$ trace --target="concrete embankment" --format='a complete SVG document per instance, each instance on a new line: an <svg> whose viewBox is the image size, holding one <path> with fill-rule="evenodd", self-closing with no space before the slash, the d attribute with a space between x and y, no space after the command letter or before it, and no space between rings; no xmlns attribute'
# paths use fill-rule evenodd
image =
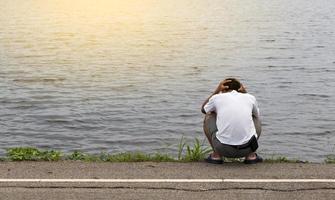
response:
<svg viewBox="0 0 335 200"><path fill-rule="evenodd" d="M335 195L335 165L329 164L278 163L264 163L253 165L247 165L240 163L226 163L222 165L216 165L199 162L193 163L141 162L119 163L95 162L62 161L58 162L0 162L0 195L6 199L208 199L212 198L248 199L332 199Z"/></svg>

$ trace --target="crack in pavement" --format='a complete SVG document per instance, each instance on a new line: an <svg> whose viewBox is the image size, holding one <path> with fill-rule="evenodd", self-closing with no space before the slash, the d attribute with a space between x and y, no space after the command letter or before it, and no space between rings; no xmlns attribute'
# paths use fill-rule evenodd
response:
<svg viewBox="0 0 335 200"><path fill-rule="evenodd" d="M119 186L104 186L100 187L96 186L6 186L4 187L0 187L1 188L12 188L33 189L127 189L134 190L138 189L155 190L168 190L175 191L196 192L218 191L240 190L242 191L245 190L259 190L277 192L295 192L306 191L327 190L335 190L335 187L317 187L309 188L287 189L278 189L259 187L247 187L243 188L239 187L224 188L220 188L198 189L177 188L171 187L141 187Z"/></svg>

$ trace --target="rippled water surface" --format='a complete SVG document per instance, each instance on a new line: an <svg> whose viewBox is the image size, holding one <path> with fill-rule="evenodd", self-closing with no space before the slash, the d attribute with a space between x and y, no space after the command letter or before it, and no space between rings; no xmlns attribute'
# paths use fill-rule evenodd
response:
<svg viewBox="0 0 335 200"><path fill-rule="evenodd" d="M260 148L262 155L278 154L309 161L322 161L326 155L335 153L335 14L335 2L323 0L247 0L122 0L48 0L0 0L0 112L1 154L5 153L6 148L16 146L32 146L57 149L67 152L77 150L93 153L102 151L115 152L129 151L162 152L175 153L182 134L191 141L195 137L204 138L202 134L202 115L199 110L201 104L221 80L229 76L237 76L247 87L249 92L258 98L264 125Z"/></svg>

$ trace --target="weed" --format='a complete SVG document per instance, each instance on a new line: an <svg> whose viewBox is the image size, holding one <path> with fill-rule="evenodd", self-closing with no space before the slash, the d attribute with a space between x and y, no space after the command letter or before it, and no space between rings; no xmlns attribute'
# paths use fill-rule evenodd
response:
<svg viewBox="0 0 335 200"><path fill-rule="evenodd" d="M60 160L61 156L61 153L57 151L53 150L49 151L42 151L36 148L32 147L18 147L16 148L12 148L7 150L7 156L9 160L14 161L23 161L27 160L32 161L56 161Z"/></svg>
<svg viewBox="0 0 335 200"><path fill-rule="evenodd" d="M78 160L83 161L87 161L94 160L92 155L89 155L82 152L75 150L77 151L75 151L71 154L66 157L66 159L71 160L77 161Z"/></svg>
<svg viewBox="0 0 335 200"><path fill-rule="evenodd" d="M182 160L182 156L183 150L186 144L185 140L184 142L184 137L183 135L179 143L178 148L178 155L177 159L180 160Z"/></svg>
<svg viewBox="0 0 335 200"><path fill-rule="evenodd" d="M335 164L335 155L328 155L325 160L325 163L331 164Z"/></svg>
<svg viewBox="0 0 335 200"><path fill-rule="evenodd" d="M184 158L181 160L188 161L199 161L203 160L206 155L210 152L212 151L210 147L203 148L203 146L200 142L198 138L196 138L192 149L189 145L186 145L186 154Z"/></svg>
<svg viewBox="0 0 335 200"><path fill-rule="evenodd" d="M108 156L107 161L112 162L136 162L151 161L150 157L151 156L140 152L135 152L137 153L122 153L111 155Z"/></svg>
<svg viewBox="0 0 335 200"><path fill-rule="evenodd" d="M303 161L295 159L288 159L287 157L281 156L272 156L271 158L267 158L266 157L265 162L270 163L308 163L308 161Z"/></svg>
<svg viewBox="0 0 335 200"><path fill-rule="evenodd" d="M161 154L157 153L155 154L151 157L152 162L153 161L158 162L172 162L176 161L175 159L171 157L167 154Z"/></svg>

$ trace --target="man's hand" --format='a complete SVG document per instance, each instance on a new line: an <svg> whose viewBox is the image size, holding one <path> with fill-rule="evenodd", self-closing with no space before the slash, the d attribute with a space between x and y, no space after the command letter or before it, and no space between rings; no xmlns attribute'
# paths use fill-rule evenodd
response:
<svg viewBox="0 0 335 200"><path fill-rule="evenodd" d="M203 104L201 108L201 112L205 114L206 114L205 110L204 108L206 104L207 104L209 100L212 96L217 94L221 92L225 92L230 89L228 88L230 87L223 85L229 82L231 82L231 80L224 80L220 82L220 83L212 95L207 98Z"/></svg>
<svg viewBox="0 0 335 200"><path fill-rule="evenodd" d="M214 93L217 94L221 92L225 92L230 89L228 88L230 87L223 85L229 82L231 82L231 80L223 80L223 82L222 80L216 89Z"/></svg>

